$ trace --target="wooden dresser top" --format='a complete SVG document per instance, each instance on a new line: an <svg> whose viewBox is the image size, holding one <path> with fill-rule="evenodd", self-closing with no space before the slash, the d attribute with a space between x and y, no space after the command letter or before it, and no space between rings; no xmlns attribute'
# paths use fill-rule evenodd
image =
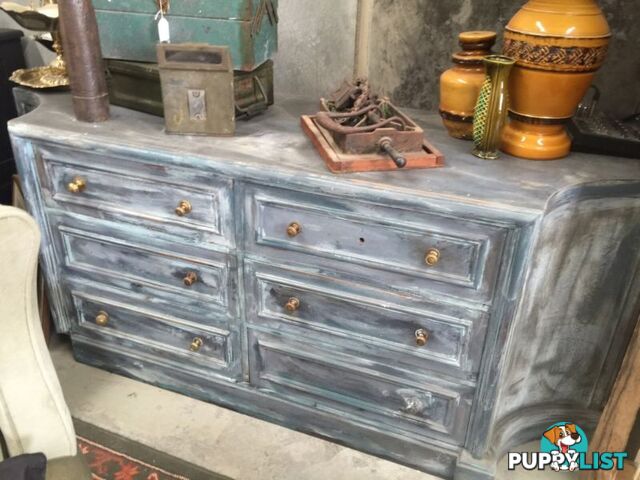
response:
<svg viewBox="0 0 640 480"><path fill-rule="evenodd" d="M445 155L445 167L436 169L335 175L330 173L300 126L299 116L303 113L313 113L317 108L314 103L293 98L280 99L267 113L248 122L238 122L236 136L231 138L193 137L165 135L163 119L127 109L112 106L110 120L101 124L89 124L76 121L72 112L70 95L66 93L38 94L19 90L17 95L41 103L36 110L9 123L12 135L108 154L119 154L154 162L177 164L245 179L299 188L311 185L317 190L375 201L434 205L441 209L458 208L497 213L510 217L530 220L541 215L552 195L591 182L640 181L640 160L574 153L564 160L545 162L526 161L503 155L500 160L488 161L479 159L469 154L473 144L448 137L437 115L419 111L406 111L424 127L427 136Z"/></svg>

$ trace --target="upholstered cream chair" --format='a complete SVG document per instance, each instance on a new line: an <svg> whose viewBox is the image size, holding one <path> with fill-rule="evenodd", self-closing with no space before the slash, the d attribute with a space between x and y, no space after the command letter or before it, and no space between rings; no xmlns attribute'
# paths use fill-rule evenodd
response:
<svg viewBox="0 0 640 480"><path fill-rule="evenodd" d="M44 453L49 461L47 478L58 478L69 480L87 478L79 457L68 459L77 455L76 438L69 410L67 406L43 336L37 307L36 288L36 276L40 238L39 230L33 219L20 209L0 205L0 428L10 456L40 452Z"/></svg>

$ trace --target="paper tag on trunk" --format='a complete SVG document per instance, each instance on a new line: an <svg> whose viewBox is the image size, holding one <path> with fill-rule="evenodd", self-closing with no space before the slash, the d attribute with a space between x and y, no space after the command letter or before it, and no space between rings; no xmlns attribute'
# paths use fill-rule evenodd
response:
<svg viewBox="0 0 640 480"><path fill-rule="evenodd" d="M159 43L170 43L170 29L169 22L161 11L156 15L158 29Z"/></svg>

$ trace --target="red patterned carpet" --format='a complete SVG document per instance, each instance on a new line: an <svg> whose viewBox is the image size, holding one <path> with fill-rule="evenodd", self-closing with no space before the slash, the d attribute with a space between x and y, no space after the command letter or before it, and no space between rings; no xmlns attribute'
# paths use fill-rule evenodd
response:
<svg viewBox="0 0 640 480"><path fill-rule="evenodd" d="M78 444L80 452L84 455L85 459L91 470L93 480L190 480L189 478L169 472L163 470L121 453L110 449L104 446L82 437L78 436Z"/></svg>
<svg viewBox="0 0 640 480"><path fill-rule="evenodd" d="M92 480L231 480L230 478L210 471L191 463L114 433L74 418L79 450L92 474Z"/></svg>

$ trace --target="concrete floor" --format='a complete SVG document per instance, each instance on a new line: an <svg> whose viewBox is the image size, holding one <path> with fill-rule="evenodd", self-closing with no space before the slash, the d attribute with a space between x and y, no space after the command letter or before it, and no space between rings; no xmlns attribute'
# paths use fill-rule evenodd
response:
<svg viewBox="0 0 640 480"><path fill-rule="evenodd" d="M174 393L80 364L73 359L69 341L54 339L50 350L72 415L77 418L237 480L438 480L432 476L341 446ZM502 461L498 479L518 480L527 478L536 480L557 479L553 472L542 473L508 472ZM573 476L566 474L563 479L570 480ZM522 448L536 449L534 444Z"/></svg>

